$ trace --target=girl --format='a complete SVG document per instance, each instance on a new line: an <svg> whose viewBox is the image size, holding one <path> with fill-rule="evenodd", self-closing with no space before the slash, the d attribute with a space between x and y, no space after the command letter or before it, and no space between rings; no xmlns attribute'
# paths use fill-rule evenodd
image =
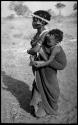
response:
<svg viewBox="0 0 78 125"><path fill-rule="evenodd" d="M57 77L57 70L63 70L65 68L66 64L66 56L61 46L59 45L55 47L56 44L61 41L63 37L63 33L60 31L57 33L55 32L59 30L55 30L51 32L49 32L53 35L50 37L49 35L48 38L45 38L43 43L42 46L45 52L48 59L47 61L43 61L42 56L41 58L40 53L37 58L36 60L35 58L35 62L31 57L32 68L35 75L35 79L33 83L32 96L30 105L35 107L35 113L37 117L41 117L46 115L47 114L51 115L56 114L58 107L58 100L60 92ZM37 22L34 23L34 20L33 22L33 28L36 28L38 31L36 35L31 43L32 45L37 42L34 40L38 39L41 32L42 31L44 30L44 25L37 25ZM46 18L46 20L50 20L50 16L49 16L48 12L44 11L37 11L34 13L44 19ZM53 53L54 48L56 48L54 53L54 57L53 55L52 51ZM45 22L42 24L46 24L45 20L40 22ZM51 42L48 42L49 41ZM49 60L51 61L48 61Z"/></svg>

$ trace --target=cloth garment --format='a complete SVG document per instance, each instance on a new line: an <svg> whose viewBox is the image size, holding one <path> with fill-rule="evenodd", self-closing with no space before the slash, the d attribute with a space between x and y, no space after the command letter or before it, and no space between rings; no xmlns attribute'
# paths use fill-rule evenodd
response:
<svg viewBox="0 0 78 125"><path fill-rule="evenodd" d="M37 68L32 67L33 71L35 74L35 85L34 83L33 88L32 97L31 102L34 97L35 93L34 94L35 90L34 92L35 88L37 92L38 91L41 97L43 108L46 112L48 114L52 114L50 115L56 114L56 113L58 109L58 101L60 93L60 92L57 76L57 70L63 70L65 67L67 63L66 56L63 49L61 48L63 47L60 47L61 49L59 53L57 54L52 62L52 63L45 67ZM50 55L50 51L44 43L43 47L45 52L49 59ZM39 60L42 60L42 57L41 59L39 55ZM38 98L37 95L36 98Z"/></svg>

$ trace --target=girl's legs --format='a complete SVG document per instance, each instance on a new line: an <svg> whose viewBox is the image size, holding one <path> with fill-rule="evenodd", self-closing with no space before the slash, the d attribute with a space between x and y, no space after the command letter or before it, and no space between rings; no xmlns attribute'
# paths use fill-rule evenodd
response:
<svg viewBox="0 0 78 125"><path fill-rule="evenodd" d="M35 113L37 117L43 117L47 114L46 113L42 105L42 102L39 102L38 107L38 109L36 113Z"/></svg>
<svg viewBox="0 0 78 125"><path fill-rule="evenodd" d="M36 85L35 80L33 83L32 96L30 104L30 106L33 106L35 110L35 113L37 117L44 117L46 114L45 110L43 109L41 96L38 91L36 87Z"/></svg>

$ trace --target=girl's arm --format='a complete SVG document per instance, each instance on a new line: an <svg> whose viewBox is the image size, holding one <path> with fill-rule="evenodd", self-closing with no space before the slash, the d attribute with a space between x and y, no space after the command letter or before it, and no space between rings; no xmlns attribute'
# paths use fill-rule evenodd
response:
<svg viewBox="0 0 78 125"><path fill-rule="evenodd" d="M31 49L34 50L32 51L39 52L40 51L42 44L47 33L43 33L39 38L35 47Z"/></svg>
<svg viewBox="0 0 78 125"><path fill-rule="evenodd" d="M38 68L41 67L48 66L50 63L52 59L53 62L54 56L53 57L52 55L51 60L43 61L33 61L32 64L33 65Z"/></svg>
<svg viewBox="0 0 78 125"><path fill-rule="evenodd" d="M39 39L34 42L33 40L31 43L33 47L29 50L27 52L28 54L32 54L31 55L40 51L42 44L47 33L44 33L38 38Z"/></svg>
<svg viewBox="0 0 78 125"><path fill-rule="evenodd" d="M41 47L38 43L37 45L27 51L27 53L32 55L36 53L40 50Z"/></svg>
<svg viewBox="0 0 78 125"><path fill-rule="evenodd" d="M31 54L36 53L40 51L42 44L42 43L44 39L43 37L41 38L39 38L37 42L36 40L36 45L27 51L27 53L33 55Z"/></svg>

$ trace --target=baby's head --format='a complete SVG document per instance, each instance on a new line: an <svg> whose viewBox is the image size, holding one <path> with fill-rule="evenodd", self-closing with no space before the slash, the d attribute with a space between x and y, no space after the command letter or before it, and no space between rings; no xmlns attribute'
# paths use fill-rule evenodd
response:
<svg viewBox="0 0 78 125"><path fill-rule="evenodd" d="M37 11L32 14L33 18L33 20L32 25L34 29L37 29L39 27L44 26L48 24L51 18L51 16L47 11L41 10L39 10Z"/></svg>
<svg viewBox="0 0 78 125"><path fill-rule="evenodd" d="M47 44L50 46L60 43L63 39L63 32L61 30L57 29L52 29L54 30L50 30L47 35L48 40Z"/></svg>

